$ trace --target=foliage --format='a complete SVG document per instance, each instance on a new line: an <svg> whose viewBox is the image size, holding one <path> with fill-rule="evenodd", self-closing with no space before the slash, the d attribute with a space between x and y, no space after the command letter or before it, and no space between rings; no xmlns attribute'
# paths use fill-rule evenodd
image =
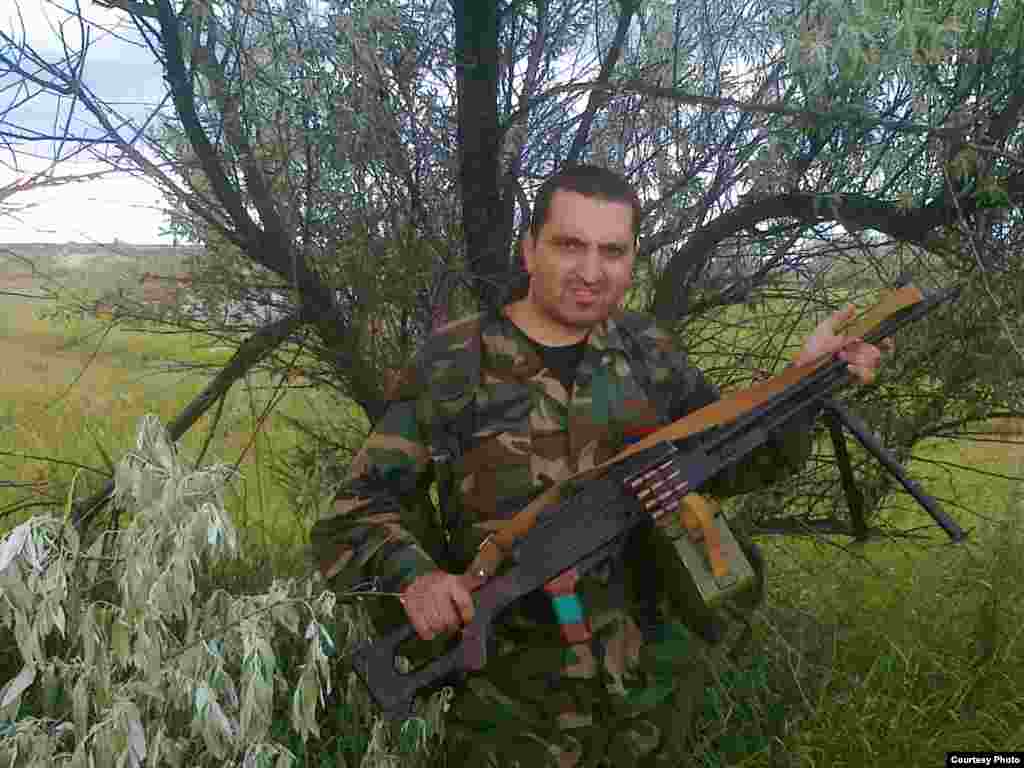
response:
<svg viewBox="0 0 1024 768"><path fill-rule="evenodd" d="M941 7L916 0L696 3L685 0L511 3L497 11L488 3L399 0L368 2L104 0L138 25L138 40L156 53L170 84L168 107L123 128L90 91L79 102L100 127L66 139L110 142L165 189L175 231L206 246L192 258L192 307L160 320L163 328L205 329L239 352L270 324L295 316L298 325L247 363L330 390L362 408L371 424L381 415L387 384L433 326L501 296L517 276L516 241L528 220L530 198L542 178L565 162L586 161L618 168L635 184L644 206L633 301L679 332L697 357L711 357L720 383L732 385L778 365L807 318L825 315L856 279L862 287L887 284L907 267L921 284L974 283L970 303L942 328L961 348L998 356L1001 366L949 366L924 347L869 407L885 402L877 424L902 456L929 433L969 428L971 421L1020 408L1004 382L1019 378L1024 357L1016 343L1021 226L1022 8L1017 4L961 0ZM55 93L80 80L69 68L9 36L0 45L26 55L11 71ZM116 297L115 323L134 322L154 314L141 302ZM917 398L917 386L937 382L953 413L943 419L939 397ZM305 424L320 453L334 443L327 424ZM782 295L802 314L794 321L766 310ZM747 326L742 334L714 332L733 321ZM724 338L758 340L723 352ZM808 485L803 503L815 505L822 489ZM880 478L870 478L879 501L888 491Z"/></svg>
<svg viewBox="0 0 1024 768"><path fill-rule="evenodd" d="M275 580L264 594L232 594L217 586L202 591L201 584L217 563L237 552L237 534L224 509L223 494L233 470L221 464L195 469L183 461L158 421L149 416L140 423L137 445L117 466L116 504L131 517L126 528L104 531L90 541L82 539L66 517L37 516L13 529L0 543L0 621L14 636L21 669L0 692L0 753L4 765L32 766L141 765L293 765L296 747L320 736L324 707L333 689L333 660L364 633L353 610L336 606L336 594L319 589L314 579ZM377 751L388 752L387 741L378 740Z"/></svg>
<svg viewBox="0 0 1024 768"><path fill-rule="evenodd" d="M734 662L723 660L714 686L709 686L699 732L705 765L838 764L858 746L880 763L886 754L912 755L930 749L937 755L968 740L979 727L993 743L1014 743L1021 678L1012 663L1020 643L1017 586L1021 581L1012 557L1017 545L1018 501L1007 510L1007 482L973 472L973 467L1009 476L1020 472L1004 455L1012 446L931 438L918 445L921 460L909 463L911 473L973 532L972 553L941 546L941 534L922 545L899 539L841 551L842 537L806 542L789 539L762 541L768 556L771 597L757 622L750 652ZM422 722L395 736L380 726L359 682L346 670L343 648L331 661L332 689L319 716L320 738L310 735L305 744L290 722L290 699L277 688L271 739L292 752L298 765L355 766L440 763L429 749L415 749L415 740L428 733L425 747L435 745L441 724L425 709ZM283 530L303 525L291 516L296 503L276 497L263 510L250 491L246 507L238 507L241 483L255 487L257 474L268 471L269 451L225 487L225 497L249 557L206 562L196 570L196 612L216 590L247 599L267 591L276 574L301 573L304 567L290 538L262 539L262 530L272 524ZM160 400L168 417L180 406L168 400L165 382L115 379L86 383L85 389L119 396L109 411L81 410L70 401L44 415L27 410L26 395L5 387L9 423L35 452L91 461L94 448L83 431L83 456L67 452L81 422L93 423L115 456L134 443L132 424L120 420L141 404ZM310 486L294 485L295 500L338 470L332 455L357 444L366 426L353 406L307 389L294 391L283 409L314 422L327 419L338 445L322 446L304 439ZM753 310L738 304L707 320L707 337L721 337L720 360L706 359L718 377L733 375L732 344L756 346L761 333L739 333L736 314ZM306 662L308 642L276 623L271 641L281 679L296 680L295 668ZM349 645L367 629L357 607L343 601L324 625L339 646ZM10 334L44 351L63 342L54 329L7 312L17 320ZM110 349L133 370L153 337L116 331ZM13 636L0 631L0 689L16 677L24 665ZM917 527L928 521L918 507L897 496L881 513L896 526ZM249 408L240 392L227 403L219 432L249 431ZM24 693L17 723L37 717L42 684L39 678ZM772 298L760 314L781 324L798 314ZM163 338L162 357L194 355L180 337ZM279 418L270 423L265 445L282 445L292 439ZM178 450L190 454L203 444L202 434L187 434ZM992 647L993 662L977 665L977 653ZM107 635L96 651L114 657ZM82 655L78 638L63 659ZM858 273L866 280L874 271L866 263ZM899 651L878 636L882 626ZM147 738L153 732L140 705ZM863 299L873 296L873 287L865 284ZM997 439L1001 434L988 431L980 438ZM225 449L217 440L211 450L219 454ZM873 419L873 412L856 406L862 415ZM946 664L946 673L936 673L939 660ZM901 351L912 339L899 339Z"/></svg>
<svg viewBox="0 0 1024 768"><path fill-rule="evenodd" d="M86 127L53 143L55 156L101 145L164 188L176 231L207 246L191 263L199 315L178 314L146 329L202 328L239 353L281 315L302 319L269 356L253 355L222 387L229 387L257 365L336 393L346 417L353 401L374 421L389 370L404 361L433 324L494 296L515 274L515 241L528 216L530 196L542 178L564 162L584 160L621 169L638 187L644 208L634 300L679 332L716 381L729 388L784 363L801 330L849 298L860 300L907 269L923 284L966 283L962 303L898 341L900 353L878 385L849 398L904 460L934 437L968 437L991 417L1021 415L1021 202L1024 198L1021 4L962 0L942 6L918 0L721 2L553 0L502 4L416 0L305 2L290 0L104 0L132 22L165 70L170 108L133 121L96 97L80 70L90 43L61 38L67 52L55 58L6 34L0 40L4 65L36 94L74 94ZM154 754L148 711L170 712L170 745L195 718L195 686L175 703L151 697L134 711L114 700L91 704L94 736L74 730L72 705L54 715L43 709L43 665L85 646L80 627L90 622L112 638L119 604L108 596L87 620L64 608L65 638L54 628L32 668L19 663L3 696L32 714L14 721L25 747L46 728L82 749L106 749L111 738L138 744L138 721ZM843 505L828 444L823 441L807 475L732 510L750 522L842 520ZM351 445L336 436L337 419L316 415L291 422L309 438L282 466L298 506L306 509ZM857 472L881 532L903 521L883 506L894 484L851 445ZM37 521L20 532L19 554L53 544L56 564L76 550L69 529ZM387 739L359 714L366 733L358 749L387 755ZM242 685L244 642L236 635L224 674ZM111 691L131 681L132 659L108 663ZM147 306L124 300L113 321L152 319ZM227 720L242 713L216 684L207 686ZM14 88L3 114L3 135L27 91ZM100 691L78 656L60 662ZM179 612L158 639L199 620ZM290 724L289 750L298 757L304 732ZM94 297L73 291L60 295L79 310ZM864 711L894 698L850 698ZM35 572L21 554L12 563L27 580ZM795 678L787 690L802 701L807 681ZM123 540L121 531L100 535L108 550ZM313 599L290 581L286 599ZM212 743L229 750L231 741L211 730ZM26 131L10 141L49 142ZM308 658L278 673L292 679ZM275 632L308 650L278 622Z"/></svg>

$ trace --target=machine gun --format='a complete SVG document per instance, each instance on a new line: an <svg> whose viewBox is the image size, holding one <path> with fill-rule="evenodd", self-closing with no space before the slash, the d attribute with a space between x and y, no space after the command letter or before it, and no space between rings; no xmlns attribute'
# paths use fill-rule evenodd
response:
<svg viewBox="0 0 1024 768"><path fill-rule="evenodd" d="M454 648L406 674L396 670L395 657L400 645L415 635L410 623L354 651L353 666L386 718L408 717L415 694L421 689L485 666L495 621L508 606L571 568L583 575L622 550L631 531L679 508L682 498L701 489L706 482L765 443L771 435L801 413L827 404L832 413L837 408L828 398L852 379L844 361L828 357L789 370L717 401L645 437L606 462L548 489L488 538L471 566L461 578L474 595L475 613ZM874 344L959 295L959 287L928 297L909 285L893 291L861 318L840 331ZM965 537L964 531L912 482L889 457L885 466L899 470L898 477L954 542ZM840 412L860 440L880 458L887 455L881 445L867 437L867 429ZM512 563L498 574L498 564L509 557ZM576 490L566 498L565 487Z"/></svg>

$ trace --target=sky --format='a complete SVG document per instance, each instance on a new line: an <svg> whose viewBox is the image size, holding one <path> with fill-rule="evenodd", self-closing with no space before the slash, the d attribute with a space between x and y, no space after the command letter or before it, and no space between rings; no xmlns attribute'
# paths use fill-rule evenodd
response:
<svg viewBox="0 0 1024 768"><path fill-rule="evenodd" d="M122 173L100 179L14 194L0 203L0 243L41 242L121 242L145 244L169 241L159 233L164 223L161 194L147 182ZM130 41L139 40L136 32L122 25L117 36L93 26L92 43L85 70L85 82L103 100L117 105L125 114L138 118L159 104L167 90L161 71L148 50ZM60 57L59 37L54 27L69 17L59 7L72 5L74 0L59 4L45 0L17 0L13 3L0 2L0 30L19 40L23 29L17 13L20 8L27 43L52 58ZM67 107L53 98L36 97L3 116L13 99L22 99L24 91L16 87L22 79L6 72L0 64L0 132L20 133L29 128L51 134L57 117L64 117ZM52 160L53 148L49 142L8 140L7 146L0 147L0 188L46 168ZM84 17L104 27L115 27L125 14L101 8L88 0L80 0ZM107 166L83 159L62 163L56 171L62 176L92 173ZM64 26L68 42L77 46L79 38L77 23Z"/></svg>

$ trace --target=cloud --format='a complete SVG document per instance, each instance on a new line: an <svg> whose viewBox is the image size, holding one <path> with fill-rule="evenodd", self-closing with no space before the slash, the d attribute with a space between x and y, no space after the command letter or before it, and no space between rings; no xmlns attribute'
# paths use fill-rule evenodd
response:
<svg viewBox="0 0 1024 768"><path fill-rule="evenodd" d="M90 46L86 55L83 78L86 85L99 101L110 105L123 118L141 124L163 100L167 90L162 70L149 49L141 44L100 34ZM53 133L55 122L62 125L70 109L75 109L72 119L72 130L80 135L96 136L102 131L96 120L71 98L43 93L36 95L5 115L0 128L18 134ZM64 68L64 56L58 43L43 17L37 14L33 17L26 15L26 30L30 45L47 61ZM16 101L21 102L28 94L38 89L14 74L2 74L0 78L0 110ZM138 41L138 34L133 30L124 36ZM40 78L49 79L48 74L40 73Z"/></svg>
<svg viewBox="0 0 1024 768"><path fill-rule="evenodd" d="M115 9L108 9L89 2L81 2L81 21L67 10L70 4L52 0L16 0L12 3L5 3L5 12L0 15L0 26L15 39L20 41L23 37L28 44L37 50L58 54L63 50L59 40L62 34L70 49L78 48L82 39L81 30L85 27L93 41L101 43L114 32L123 37L134 38L137 32L125 13Z"/></svg>
<svg viewBox="0 0 1024 768"><path fill-rule="evenodd" d="M0 206L0 242L56 242L77 241L151 243L161 242L159 231L163 223L162 198L151 183L127 175L16 194ZM140 43L136 30L125 22L125 14L83 2L83 14L88 21L93 42L87 55L84 79L97 98L113 106L121 116L140 124L162 100L168 87L151 51ZM70 48L78 46L80 25L57 6L45 0L20 0L26 42L52 62L63 56L56 28L61 22ZM49 135L62 130L72 100L44 93L8 113L0 123L0 131ZM45 168L57 149L52 142L17 140L0 153L0 185ZM72 134L97 136L102 132L95 119L78 106L69 129ZM14 8L4 4L5 10L0 12L0 25L18 41L23 34ZM10 87L19 83L12 74L0 76L0 100L24 97L25 92ZM103 167L93 163L75 162L59 166L58 175L89 173ZM102 28L117 28L117 37ZM0 101L0 115L7 104Z"/></svg>
<svg viewBox="0 0 1024 768"><path fill-rule="evenodd" d="M144 180L121 174L98 180L70 184L65 186L17 193L0 205L0 242L86 242L109 243L116 239L128 243L149 244L169 241L168 237L161 237L160 230L165 223L163 213L163 198L155 187ZM68 164L60 168L61 174L80 173L97 167L89 164Z"/></svg>

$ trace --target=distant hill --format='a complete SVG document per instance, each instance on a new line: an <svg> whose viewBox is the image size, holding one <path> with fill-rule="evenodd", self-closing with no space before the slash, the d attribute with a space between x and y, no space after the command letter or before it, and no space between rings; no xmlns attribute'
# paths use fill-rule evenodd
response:
<svg viewBox="0 0 1024 768"><path fill-rule="evenodd" d="M187 259L202 254L203 246L171 246L162 244L142 245L116 242L108 244L86 243L16 243L0 244L0 282L9 287L16 282L21 287L35 282L31 277L33 269L58 278L63 282L68 278L73 278L77 286L98 292L110 290L123 283L136 283L145 272L170 275L183 271Z"/></svg>
<svg viewBox="0 0 1024 768"><path fill-rule="evenodd" d="M153 262L159 263L178 264L188 257L202 253L203 247L194 245L172 246L163 244L143 245L115 242L108 244L86 243L14 243L0 244L0 257L16 255L23 258L28 258L38 263L53 266L75 266L96 259L109 263L123 262L127 264L148 263L151 267Z"/></svg>

